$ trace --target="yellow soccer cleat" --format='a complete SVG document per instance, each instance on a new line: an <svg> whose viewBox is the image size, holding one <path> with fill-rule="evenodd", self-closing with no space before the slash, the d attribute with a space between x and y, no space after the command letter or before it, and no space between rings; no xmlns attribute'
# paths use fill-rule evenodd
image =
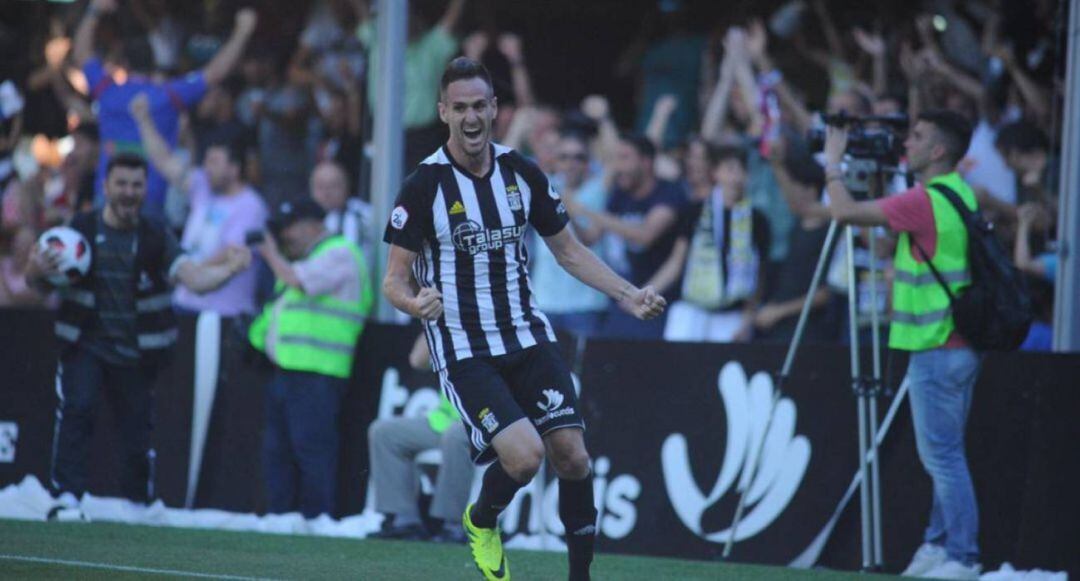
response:
<svg viewBox="0 0 1080 581"><path fill-rule="evenodd" d="M475 563L486 580L491 581L510 581L510 575L498 528L483 528L475 526L471 521L470 514L473 504L470 503L466 508L462 518L462 522Z"/></svg>

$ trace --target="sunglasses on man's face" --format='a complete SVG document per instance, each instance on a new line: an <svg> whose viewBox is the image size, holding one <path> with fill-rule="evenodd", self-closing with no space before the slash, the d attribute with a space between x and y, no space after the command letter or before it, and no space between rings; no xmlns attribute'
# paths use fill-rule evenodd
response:
<svg viewBox="0 0 1080 581"><path fill-rule="evenodd" d="M586 162L589 158L587 153L576 153L572 154L566 153L562 153L557 157L561 161L571 161Z"/></svg>

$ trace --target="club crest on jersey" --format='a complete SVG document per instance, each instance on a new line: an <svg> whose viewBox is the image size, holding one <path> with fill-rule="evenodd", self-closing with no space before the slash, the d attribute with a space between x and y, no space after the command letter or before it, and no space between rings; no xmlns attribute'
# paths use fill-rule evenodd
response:
<svg viewBox="0 0 1080 581"><path fill-rule="evenodd" d="M391 224L395 229L402 230L406 224L409 217L407 210L402 206L396 206L392 212L390 219Z"/></svg>
<svg viewBox="0 0 1080 581"><path fill-rule="evenodd" d="M495 415L491 412L489 408L483 408L478 415L483 428L492 434L498 427L499 423Z"/></svg>
<svg viewBox="0 0 1080 581"><path fill-rule="evenodd" d="M457 225L452 232L452 242L457 250L473 255L483 252L497 251L503 249L505 245L518 242L524 233L525 226L510 226L494 229L483 229L480 224L472 220L467 220Z"/></svg>
<svg viewBox="0 0 1080 581"><path fill-rule="evenodd" d="M513 211L520 211L523 207L521 194L516 184L511 184L506 187L506 192L509 208Z"/></svg>
<svg viewBox="0 0 1080 581"><path fill-rule="evenodd" d="M451 207L449 211L449 215L455 215L465 213L465 209L463 205L460 200L454 202Z"/></svg>

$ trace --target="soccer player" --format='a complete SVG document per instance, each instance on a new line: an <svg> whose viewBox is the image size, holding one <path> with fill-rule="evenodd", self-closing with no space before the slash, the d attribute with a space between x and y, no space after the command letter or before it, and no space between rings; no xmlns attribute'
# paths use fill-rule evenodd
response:
<svg viewBox="0 0 1080 581"><path fill-rule="evenodd" d="M497 459L485 472L478 500L467 507L462 519L476 565L486 579L510 579L496 520L518 490L534 477L547 454L559 478L559 515L565 526L572 580L588 579L593 550L596 517L589 457L583 439L584 426L569 372L556 347L555 336L546 317L536 307L527 274L526 226L532 224L562 266L579 280L607 294L635 316L646 320L660 315L667 303L652 288L637 288L610 270L572 234L564 205L539 168L517 152L489 141L496 104L489 72L478 62L462 57L449 62L440 81L439 118L449 126L449 142L427 158L404 182L383 239L391 245L382 292L395 307L423 320L433 362L445 394L461 414L477 464Z"/></svg>

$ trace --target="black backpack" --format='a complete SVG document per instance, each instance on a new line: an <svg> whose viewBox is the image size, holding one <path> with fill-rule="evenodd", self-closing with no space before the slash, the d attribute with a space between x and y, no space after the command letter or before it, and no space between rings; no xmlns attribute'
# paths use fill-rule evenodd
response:
<svg viewBox="0 0 1080 581"><path fill-rule="evenodd" d="M972 283L958 296L952 292L921 246L915 244L936 279L948 295L956 328L968 343L977 350L1011 351L1017 349L1026 338L1033 319L1033 309L1025 280L1012 263L1011 259L994 233L993 225L977 213L970 210L955 191L941 184L932 184L932 188L944 195L959 214L968 232L968 259Z"/></svg>

